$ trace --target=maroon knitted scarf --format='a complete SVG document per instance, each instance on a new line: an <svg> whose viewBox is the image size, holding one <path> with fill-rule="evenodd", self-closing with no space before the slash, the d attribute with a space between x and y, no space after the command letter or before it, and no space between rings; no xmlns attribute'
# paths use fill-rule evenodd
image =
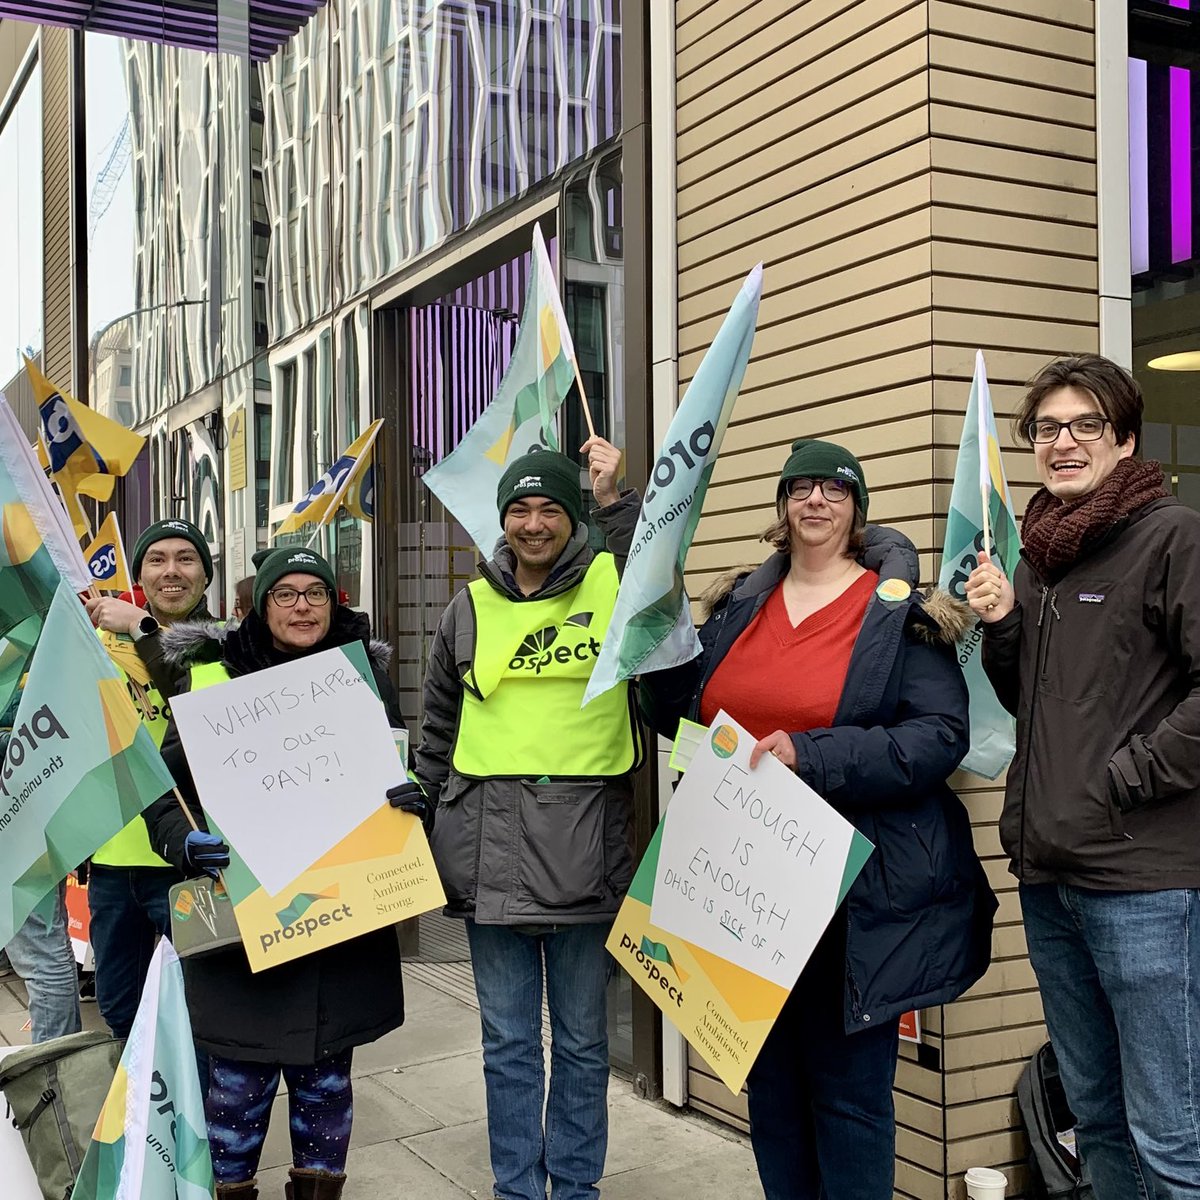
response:
<svg viewBox="0 0 1200 1200"><path fill-rule="evenodd" d="M1088 547L1120 520L1152 501L1170 495L1158 462L1127 458L1119 461L1109 475L1095 489L1072 501L1060 502L1043 486L1028 504L1022 523L1022 541L1025 554L1039 574L1045 577L1077 561Z"/></svg>

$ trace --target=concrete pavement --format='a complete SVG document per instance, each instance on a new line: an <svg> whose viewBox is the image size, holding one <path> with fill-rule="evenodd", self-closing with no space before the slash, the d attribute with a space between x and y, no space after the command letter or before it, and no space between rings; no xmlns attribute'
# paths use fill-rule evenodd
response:
<svg viewBox="0 0 1200 1200"><path fill-rule="evenodd" d="M437 988L437 971L406 972L405 987L407 1017L405 1027L355 1052L355 1117L344 1200L453 1200L491 1196L478 1013L458 987ZM614 1074L609 1090L610 1144L602 1194L608 1200L761 1200L762 1196L747 1139L701 1116L638 1098L627 1081ZM290 1159L285 1095L277 1098L259 1176L263 1200L281 1197ZM25 993L20 981L11 976L0 983L0 1040L10 1044L27 1043ZM85 1027L102 1028L95 1004L84 1004Z"/></svg>

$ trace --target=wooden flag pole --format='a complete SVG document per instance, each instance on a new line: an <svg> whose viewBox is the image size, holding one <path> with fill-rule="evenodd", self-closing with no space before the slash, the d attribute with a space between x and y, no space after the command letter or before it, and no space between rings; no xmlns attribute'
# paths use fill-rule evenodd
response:
<svg viewBox="0 0 1200 1200"><path fill-rule="evenodd" d="M573 357L572 362L574 375L578 388L586 424L588 429L589 437L595 437L596 433L588 401L577 362Z"/></svg>
<svg viewBox="0 0 1200 1200"><path fill-rule="evenodd" d="M182 795L177 787L174 787L173 793L189 824L194 832L202 832ZM218 879L224 889L229 892L224 880L223 871L218 871Z"/></svg>

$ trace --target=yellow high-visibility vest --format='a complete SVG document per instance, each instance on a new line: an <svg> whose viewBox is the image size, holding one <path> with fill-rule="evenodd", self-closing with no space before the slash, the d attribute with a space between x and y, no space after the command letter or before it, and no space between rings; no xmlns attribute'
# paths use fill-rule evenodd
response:
<svg viewBox="0 0 1200 1200"><path fill-rule="evenodd" d="M637 764L638 729L627 682L622 682L581 709L580 704L611 619L619 582L612 554L599 553L576 588L553 597L517 602L503 595L482 578L468 585L477 631L472 661L463 676L464 696L451 764L456 772L467 777L558 777L600 778L624 775Z"/></svg>

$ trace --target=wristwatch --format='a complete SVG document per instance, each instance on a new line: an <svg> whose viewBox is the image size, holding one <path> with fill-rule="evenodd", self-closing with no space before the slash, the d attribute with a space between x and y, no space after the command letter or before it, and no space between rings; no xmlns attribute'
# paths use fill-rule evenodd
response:
<svg viewBox="0 0 1200 1200"><path fill-rule="evenodd" d="M135 643L139 641L143 638L157 633L161 628L159 623L152 615L145 615L131 633L131 638Z"/></svg>

